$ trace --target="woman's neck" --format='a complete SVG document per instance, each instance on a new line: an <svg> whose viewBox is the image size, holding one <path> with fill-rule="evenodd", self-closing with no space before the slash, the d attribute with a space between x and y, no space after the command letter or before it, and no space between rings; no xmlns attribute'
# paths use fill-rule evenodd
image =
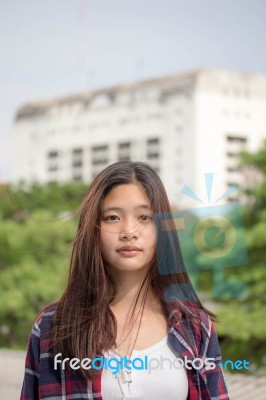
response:
<svg viewBox="0 0 266 400"><path fill-rule="evenodd" d="M156 297L148 281L149 280L145 280L145 275L138 271L130 273L126 272L126 273L121 272L120 274L115 276L117 287L117 293L115 299L110 303L110 307L115 314L119 315L123 318L134 312L134 314L138 313L142 307L145 302L145 309L158 310L160 302Z"/></svg>

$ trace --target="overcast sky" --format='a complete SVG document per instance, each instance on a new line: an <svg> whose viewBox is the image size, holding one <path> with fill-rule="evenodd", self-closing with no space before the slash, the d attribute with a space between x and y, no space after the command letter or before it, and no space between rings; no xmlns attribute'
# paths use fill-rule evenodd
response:
<svg viewBox="0 0 266 400"><path fill-rule="evenodd" d="M0 180L12 178L11 156L12 146L12 123L17 109L22 103L86 90L98 87L189 70L205 66L232 69L247 72L266 74L266 0L85 0L7 0L0 0L0 88L1 92L0 115Z"/></svg>

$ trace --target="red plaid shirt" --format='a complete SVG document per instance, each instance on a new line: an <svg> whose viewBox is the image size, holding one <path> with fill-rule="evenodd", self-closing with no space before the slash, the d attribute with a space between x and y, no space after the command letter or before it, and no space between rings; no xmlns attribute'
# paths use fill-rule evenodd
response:
<svg viewBox="0 0 266 400"><path fill-rule="evenodd" d="M70 371L61 369L59 364L57 371L54 368L53 358L48 350L48 342L49 327L55 313L55 308L48 307L40 313L33 327L28 345L25 367L25 375L20 400L60 400L95 399L102 400L101 393L101 369L92 383L84 378L81 374L73 370ZM197 322L192 322L188 319L184 319L180 323L180 315L177 310L170 320L169 325L168 339L170 343L176 351L179 357L186 358L191 361L196 358L200 358L204 361L205 358L215 358L215 368L207 370L205 368L197 369L193 368L187 370L189 389L188 400L228 400L229 396L226 386L222 369L219 365L221 361L220 351L216 332L212 323L206 314L202 310L201 315L201 325Z"/></svg>

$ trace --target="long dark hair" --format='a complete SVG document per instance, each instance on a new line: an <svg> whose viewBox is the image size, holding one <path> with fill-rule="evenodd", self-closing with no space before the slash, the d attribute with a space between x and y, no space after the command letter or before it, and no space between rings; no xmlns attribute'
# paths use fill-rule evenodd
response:
<svg viewBox="0 0 266 400"><path fill-rule="evenodd" d="M183 262L176 231L167 194L161 180L154 170L147 164L143 162L120 161L109 166L99 173L93 181L80 207L80 217L77 231L73 246L68 282L65 292L57 305L57 309L50 333L50 347L53 354L61 353L65 357L84 359L88 357L93 358L100 355L104 351L109 349L115 344L117 327L115 317L109 306L116 295L116 285L102 256L100 238L100 223L102 216L102 206L105 196L116 186L121 184L138 183L142 185L150 201L154 214L154 221L157 233L157 248L146 278L146 284L151 287L155 295L160 301L163 313L167 317L172 316L176 310L182 315L192 319L198 318L198 314L195 310L204 310L213 320L215 316L204 307L199 300L191 284ZM91 370L82 370L83 375L90 379L94 376Z"/></svg>

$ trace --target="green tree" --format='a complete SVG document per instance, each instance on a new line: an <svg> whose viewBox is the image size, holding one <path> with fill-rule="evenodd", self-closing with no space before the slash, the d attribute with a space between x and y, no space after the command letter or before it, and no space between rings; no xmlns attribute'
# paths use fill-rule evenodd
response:
<svg viewBox="0 0 266 400"><path fill-rule="evenodd" d="M87 191L88 185L81 183L69 183L61 184L56 182L52 182L45 185L38 183L34 183L30 186L21 183L17 186L13 186L5 185L0 187L0 215L3 219L12 218L19 221L25 219L27 215L36 210L42 209L49 210L55 214L61 213L65 211L74 212L80 203Z"/></svg>
<svg viewBox="0 0 266 400"><path fill-rule="evenodd" d="M71 251L77 223L76 212L87 190L87 186L72 184L60 185L55 183L44 186L36 184L26 190L21 187L0 187L0 208L1 212L0 221L0 346L17 347L25 347L32 324L38 313L43 307L59 298L62 293L69 266Z"/></svg>
<svg viewBox="0 0 266 400"><path fill-rule="evenodd" d="M266 299L266 261L265 257L266 237L266 140L261 149L255 153L250 153L246 152L241 154L241 164L243 168L251 168L257 172L258 182L247 187L245 191L249 204L245 209L245 225L246 239L248 251L248 265L237 268L231 268L227 270L227 276L239 279L246 285L247 291L247 295L243 298L226 300L224 305L219 314L221 321L218 326L219 332L223 338L223 349L226 357L235 359L244 358L253 363L253 367L256 368L265 366L266 348L266 309L265 305Z"/></svg>

